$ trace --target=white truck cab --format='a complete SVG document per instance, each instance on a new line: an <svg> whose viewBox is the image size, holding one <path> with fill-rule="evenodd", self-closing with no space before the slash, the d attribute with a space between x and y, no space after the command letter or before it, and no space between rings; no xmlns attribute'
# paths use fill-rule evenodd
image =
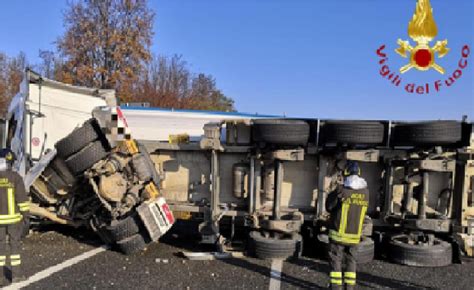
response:
<svg viewBox="0 0 474 290"><path fill-rule="evenodd" d="M2 142L2 147L10 147L18 157L14 168L24 177L30 166L37 162L49 150L53 150L56 142L71 132L92 116L93 108L101 106L116 106L115 90L101 90L69 85L45 78L27 68L18 93L13 98L9 106L5 121L5 131Z"/></svg>

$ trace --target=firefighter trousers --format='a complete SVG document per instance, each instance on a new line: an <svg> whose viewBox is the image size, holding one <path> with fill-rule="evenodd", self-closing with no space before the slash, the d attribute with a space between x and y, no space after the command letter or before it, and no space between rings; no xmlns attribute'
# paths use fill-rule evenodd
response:
<svg viewBox="0 0 474 290"><path fill-rule="evenodd" d="M9 260L11 268L12 279L18 278L22 276L21 265L21 238L23 227L23 223L22 221L13 224L3 225L0 226L0 267L3 271L3 277L5 277L5 268L7 265L7 260Z"/></svg>
<svg viewBox="0 0 474 290"><path fill-rule="evenodd" d="M329 261L331 268L330 277L331 285L333 289L342 289L345 283L347 289L351 289L355 287L356 281L356 260L354 254L354 246L349 246L340 244L331 240L330 239L329 252Z"/></svg>

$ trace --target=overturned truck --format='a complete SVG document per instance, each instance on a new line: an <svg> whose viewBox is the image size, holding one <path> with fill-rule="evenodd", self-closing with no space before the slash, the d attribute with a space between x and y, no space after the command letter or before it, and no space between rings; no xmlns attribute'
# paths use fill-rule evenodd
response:
<svg viewBox="0 0 474 290"><path fill-rule="evenodd" d="M4 146L10 147L18 156L14 168L23 175L31 198L31 219L42 222L52 222L79 227L88 227L97 233L104 242L115 246L124 253L128 254L143 249L149 243L157 240L174 224L174 218L164 198L159 195L160 178L145 148L132 139L125 120L119 109L115 105L115 97L113 91L75 87L48 80L31 71L27 71L19 92L11 102L6 120Z"/></svg>
<svg viewBox="0 0 474 290"><path fill-rule="evenodd" d="M342 183L343 168L348 160L358 161L370 192L370 201L363 228L363 238L357 249L358 262L369 262L376 254L399 263L417 266L441 266L449 264L463 256L474 256L474 143L473 124L465 121L438 121L408 122L383 120L361 121L310 119L294 119L240 114L167 111L151 108L116 107L114 91L72 87L46 79L28 71L19 94L12 100L6 122L5 145L11 147L19 157L15 168L23 174L33 202L32 213L36 218L75 226L84 225L98 233L104 241L116 245L127 254L135 251L156 240L170 228L175 218L195 221L202 242L215 245L224 250L243 239L248 254L262 258L284 258L301 255L302 249L327 248L327 216L325 201L328 194Z"/></svg>

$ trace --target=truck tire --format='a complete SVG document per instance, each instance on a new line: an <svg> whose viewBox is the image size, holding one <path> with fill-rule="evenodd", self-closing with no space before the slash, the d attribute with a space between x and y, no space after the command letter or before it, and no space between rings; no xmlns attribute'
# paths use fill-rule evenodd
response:
<svg viewBox="0 0 474 290"><path fill-rule="evenodd" d="M373 261L374 257L375 249L374 241L370 238L366 237L362 237L360 243L352 248L351 247L351 251L356 260L358 264L362 264L367 263Z"/></svg>
<svg viewBox="0 0 474 290"><path fill-rule="evenodd" d="M160 176L157 171L154 163L152 160L150 155L148 151L144 145L138 142L137 141L139 151L143 156L145 161L150 169L152 174L152 179L157 186L160 184Z"/></svg>
<svg viewBox="0 0 474 290"><path fill-rule="evenodd" d="M408 243L408 235L403 235L398 235L391 238L388 245L388 256L393 262L405 265L423 267L438 267L450 265L452 262L452 245L435 237L433 245L421 244L412 244Z"/></svg>
<svg viewBox="0 0 474 290"><path fill-rule="evenodd" d="M446 145L455 143L461 141L462 135L462 127L460 122L452 121L433 121L431 122L426 122L410 123L398 124L393 128L394 134L393 141L395 145Z"/></svg>
<svg viewBox="0 0 474 290"><path fill-rule="evenodd" d="M297 248L297 243L302 241L301 235L297 235L293 237L266 237L261 233L257 231L251 231L249 238L249 252L261 259L286 259L293 256L298 255L296 252Z"/></svg>
<svg viewBox="0 0 474 290"><path fill-rule="evenodd" d="M55 157L50 164L51 168L55 171L68 186L73 186L76 181L76 179L72 173L71 173L63 159L59 157Z"/></svg>
<svg viewBox="0 0 474 290"><path fill-rule="evenodd" d="M146 247L149 242L149 238L148 240L143 234L136 234L127 238L117 242L117 246L120 251L126 255L128 255L133 254L142 250Z"/></svg>
<svg viewBox="0 0 474 290"><path fill-rule="evenodd" d="M384 127L382 123L378 122L365 122L335 121L327 121L321 129L321 137L326 144L331 143L358 144L381 144L384 139Z"/></svg>
<svg viewBox="0 0 474 290"><path fill-rule="evenodd" d="M257 119L253 121L252 133L254 141L258 142L262 142L275 145L294 146L306 146L309 138L310 128L308 123L304 121L298 120L274 119Z"/></svg>
<svg viewBox="0 0 474 290"><path fill-rule="evenodd" d="M43 171L42 176L43 176L49 190L56 193L59 190L63 190L67 188L68 188L68 184L64 181L56 171L50 167L48 167Z"/></svg>
<svg viewBox="0 0 474 290"><path fill-rule="evenodd" d="M65 159L69 157L73 154L78 152L92 142L98 139L102 134L100 130L100 127L96 119L93 118L88 120L80 127L71 132L68 136L58 141L55 145L57 151L57 155Z"/></svg>
<svg viewBox="0 0 474 290"><path fill-rule="evenodd" d="M113 222L111 225L103 227L108 234L112 241L120 241L130 237L138 233L140 229L139 224L140 220L135 212L133 215L129 216L122 220Z"/></svg>
<svg viewBox="0 0 474 290"><path fill-rule="evenodd" d="M107 156L107 152L103 145L100 141L95 141L78 152L69 157L66 161L66 165L75 176L83 174L85 170L89 169L93 165L100 160Z"/></svg>

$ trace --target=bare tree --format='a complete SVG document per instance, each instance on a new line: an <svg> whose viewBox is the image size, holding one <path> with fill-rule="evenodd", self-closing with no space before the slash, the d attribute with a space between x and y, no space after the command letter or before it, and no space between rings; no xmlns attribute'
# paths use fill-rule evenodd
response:
<svg viewBox="0 0 474 290"><path fill-rule="evenodd" d="M234 111L233 101L216 88L216 83L212 76L203 74L202 73L195 76L191 73L186 62L178 54L171 57L155 56L147 67L147 72L141 80L139 84L139 90L134 99L143 102L149 102L152 106L168 108L185 109Z"/></svg>

